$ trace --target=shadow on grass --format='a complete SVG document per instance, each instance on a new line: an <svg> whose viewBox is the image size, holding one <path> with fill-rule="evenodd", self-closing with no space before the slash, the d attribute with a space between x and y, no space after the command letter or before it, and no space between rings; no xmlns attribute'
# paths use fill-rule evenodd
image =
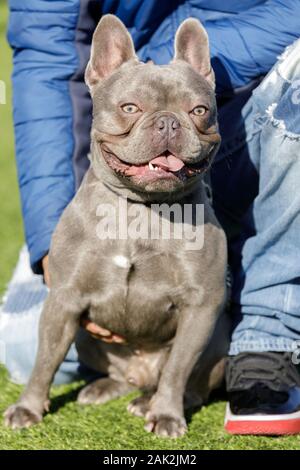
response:
<svg viewBox="0 0 300 470"><path fill-rule="evenodd" d="M93 380L79 385L75 388L59 395L51 398L49 413L53 414L59 411L60 408L62 408L69 403L76 402L79 393L87 384L92 382ZM227 401L225 386L213 391L207 403L205 403L205 407L215 403ZM189 409L185 411L185 416L188 424L190 423L194 414L201 410L202 406L198 406Z"/></svg>
<svg viewBox="0 0 300 470"><path fill-rule="evenodd" d="M75 383L73 388L60 395L52 396L50 406L50 413L54 413L67 404L76 401L79 393L84 387L93 382L101 378L106 378L107 375L98 372L87 367L82 364L80 364L78 371L78 376L77 378L80 382L77 387Z"/></svg>
<svg viewBox="0 0 300 470"><path fill-rule="evenodd" d="M212 391L208 400L204 405L209 406L215 403L217 403L227 401L227 395L225 385L224 383L220 388L217 389ZM189 408L189 409L185 411L185 417L188 425L190 423L194 414L201 410L202 406L196 406L198 407Z"/></svg>
<svg viewBox="0 0 300 470"><path fill-rule="evenodd" d="M76 388L51 398L50 408L49 410L50 414L53 414L60 410L59 409L64 407L66 404L70 403L75 402L80 391L85 385L84 383L84 385L80 385Z"/></svg>
<svg viewBox="0 0 300 470"><path fill-rule="evenodd" d="M207 403L205 403L205 406L209 406L213 404L222 403L226 402L228 399L225 384L219 388L213 391ZM267 434L265 435L259 435L243 436L246 437L250 437L255 441L259 442L262 437L266 437L272 439L272 441L280 440L284 437L287 438L291 436L273 435ZM185 418L186 416L187 425L191 423L193 415L197 412L201 410L202 406L190 409L185 412ZM243 437L242 435L238 436L231 436L232 438L236 438Z"/></svg>

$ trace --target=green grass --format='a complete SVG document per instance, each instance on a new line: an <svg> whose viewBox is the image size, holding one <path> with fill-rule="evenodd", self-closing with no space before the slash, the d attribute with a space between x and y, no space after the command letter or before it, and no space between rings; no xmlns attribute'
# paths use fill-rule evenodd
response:
<svg viewBox="0 0 300 470"><path fill-rule="evenodd" d="M255 449L259 450L276 449L300 449L300 437L269 438L265 437L231 436L223 431L224 402L218 402L211 404L192 416L189 426L189 431L183 438L175 440L159 438L143 431L143 419L131 416L126 410L126 405L134 395L125 397L100 406L92 406L82 407L76 404L76 395L81 383L68 386L55 387L52 393L52 409L42 423L28 430L12 431L0 426L0 449L99 449L104 450L129 449L166 449L170 450L181 449L190 450L203 449ZM9 383L3 370L0 374L0 413L19 396L20 387Z"/></svg>
<svg viewBox="0 0 300 470"><path fill-rule="evenodd" d="M0 449L166 449L300 449L300 436L279 438L228 436L223 429L225 402L214 402L192 416L189 425L189 430L186 436L177 440L163 440L143 431L143 420L129 415L125 409L131 397L126 397L98 407L79 407L75 400L80 383L55 388L52 393L53 397L51 410L42 423L28 430L14 431L4 428L1 416L6 407L15 401L22 388L10 383L3 368L0 368ZM5 39L5 31L7 19L6 2L0 0L0 79L5 81L7 89L7 105L0 105L0 230L0 293L3 293L17 259L19 249L23 239L18 189L14 158L14 153L11 108L9 104L11 100L10 78L11 68L11 54Z"/></svg>

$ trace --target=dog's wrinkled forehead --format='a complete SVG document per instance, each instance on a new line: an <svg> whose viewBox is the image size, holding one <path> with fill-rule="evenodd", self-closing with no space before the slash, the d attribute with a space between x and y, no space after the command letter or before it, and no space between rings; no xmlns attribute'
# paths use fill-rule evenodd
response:
<svg viewBox="0 0 300 470"><path fill-rule="evenodd" d="M163 66L158 66L151 63L144 64L128 62L124 64L112 75L103 82L100 86L95 89L93 97L95 115L105 107L115 106L121 103L131 102L139 104L142 108L146 105L150 111L168 110L174 112L179 111L183 108L190 110L198 104L212 108L215 104L215 100L214 91L207 81L196 72L186 63L177 61L179 62Z"/></svg>

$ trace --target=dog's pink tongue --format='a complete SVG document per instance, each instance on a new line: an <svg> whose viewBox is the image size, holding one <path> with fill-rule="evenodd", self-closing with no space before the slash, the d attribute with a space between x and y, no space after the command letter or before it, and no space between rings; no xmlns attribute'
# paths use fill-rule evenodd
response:
<svg viewBox="0 0 300 470"><path fill-rule="evenodd" d="M171 154L167 156L159 156L151 160L151 164L159 167L165 170L173 172L176 172L180 170L184 167L184 162L178 158Z"/></svg>

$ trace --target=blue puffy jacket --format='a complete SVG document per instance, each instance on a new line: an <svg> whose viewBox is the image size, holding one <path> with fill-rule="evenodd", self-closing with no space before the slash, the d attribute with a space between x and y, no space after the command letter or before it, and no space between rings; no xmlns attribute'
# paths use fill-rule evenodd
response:
<svg viewBox="0 0 300 470"><path fill-rule="evenodd" d="M191 16L198 18L203 22L209 33L213 63L216 74L218 93L242 86L268 71L284 48L299 36L300 26L300 0L294 0L63 0L10 0L10 16L8 38L14 52L13 88L16 149L18 172L26 237L30 252L32 267L35 272L41 272L41 258L47 253L54 228L64 208L68 204L80 182L88 164L86 156L89 150L89 131L91 123L91 102L83 80L84 69L88 59L92 33L101 15L107 13L114 13L125 23L132 35L141 60L151 59L158 64L167 63L173 55L173 39L177 28L184 19Z"/></svg>

